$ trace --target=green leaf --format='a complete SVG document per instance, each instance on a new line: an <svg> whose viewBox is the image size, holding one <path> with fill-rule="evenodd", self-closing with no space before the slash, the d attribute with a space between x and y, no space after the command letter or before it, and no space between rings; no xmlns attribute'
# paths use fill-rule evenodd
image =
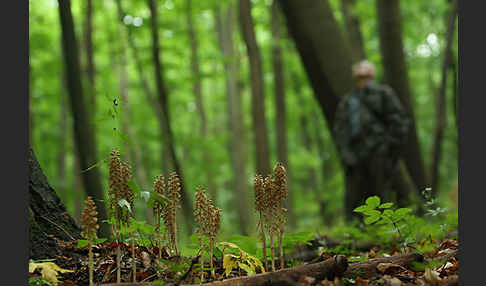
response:
<svg viewBox="0 0 486 286"><path fill-rule="evenodd" d="M77 246L77 248L82 248L88 246L89 242L88 240L79 240Z"/></svg>
<svg viewBox="0 0 486 286"><path fill-rule="evenodd" d="M106 241L108 239L104 238L99 238L95 240L95 243L102 243Z"/></svg>
<svg viewBox="0 0 486 286"><path fill-rule="evenodd" d="M375 208L380 205L380 198L377 196L374 196L370 197L366 199L366 203L369 207L374 208Z"/></svg>
<svg viewBox="0 0 486 286"><path fill-rule="evenodd" d="M406 214L407 214L412 210L408 208L401 208L397 209L394 213L393 218L397 220L402 218L406 216Z"/></svg>
<svg viewBox="0 0 486 286"><path fill-rule="evenodd" d="M393 216L394 212L392 210L386 209L388 210L384 210L383 214L385 214L383 215L389 217Z"/></svg>
<svg viewBox="0 0 486 286"><path fill-rule="evenodd" d="M255 273L251 268L251 267L243 263L239 262L237 262L239 267L246 271L249 277L250 276L255 274Z"/></svg>
<svg viewBox="0 0 486 286"><path fill-rule="evenodd" d="M354 209L353 211L356 212L362 212L372 209L367 205L364 205L360 206Z"/></svg>
<svg viewBox="0 0 486 286"><path fill-rule="evenodd" d="M382 217L380 216L370 216L366 218L365 217L364 223L368 225L373 223L377 221Z"/></svg>
<svg viewBox="0 0 486 286"><path fill-rule="evenodd" d="M363 212L364 215L371 216L380 216L381 214L381 212L377 210L371 209L373 210L367 210Z"/></svg>
<svg viewBox="0 0 486 286"><path fill-rule="evenodd" d="M391 203L385 203L381 204L378 208L382 209L386 209L391 207L393 204L394 203L389 202Z"/></svg>
<svg viewBox="0 0 486 286"><path fill-rule="evenodd" d="M127 200L125 199L121 199L118 201L118 205L122 208L126 208L130 213L132 212L131 207Z"/></svg>
<svg viewBox="0 0 486 286"><path fill-rule="evenodd" d="M170 200L166 197L163 195L156 192L150 191L151 199L160 203L161 204L171 203L170 202Z"/></svg>
<svg viewBox="0 0 486 286"><path fill-rule="evenodd" d="M126 182L127 184L135 195L136 196L140 194L141 192L141 191L138 185L131 179L130 179Z"/></svg>

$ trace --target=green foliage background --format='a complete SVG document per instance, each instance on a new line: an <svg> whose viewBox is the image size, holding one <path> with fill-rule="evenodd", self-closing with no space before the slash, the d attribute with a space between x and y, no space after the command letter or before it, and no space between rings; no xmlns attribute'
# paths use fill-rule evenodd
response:
<svg viewBox="0 0 486 286"><path fill-rule="evenodd" d="M222 233L239 233L235 209L232 205L234 193L229 185L233 176L228 148L230 134L228 130L223 59L218 46L214 15L215 9L224 7L229 1L193 1L193 17L199 42L199 60L202 77L203 96L208 122L208 138L201 138L190 69L190 50L186 19L185 1L159 0L162 59L165 69L165 77L170 94L170 108L177 152L183 166L187 190L192 194L198 185L207 185L205 171L209 168L213 171L218 194L218 205L223 208ZM120 35L115 2L111 0L94 1L94 52L96 71L97 113L91 118L96 124L98 157L100 161L108 157L110 150L114 147L126 152L128 146L139 149L149 177L146 182L136 182L141 186L151 188L153 178L161 172L160 137L157 120L144 95L134 61L124 36ZM29 0L30 77L32 129L32 144L40 163L50 182L67 206L69 212L78 218L79 204L84 197L75 163L71 116L68 106L66 137L65 141L60 127L62 105L67 102L67 92L63 85L64 65L60 42L61 38L57 0ZM327 201L328 226L341 221L344 185L342 170L325 121L315 99L296 50L283 22L284 68L286 85L288 148L291 174L291 191L294 195L298 225L296 230L321 230L322 224L315 198L316 193ZM440 69L449 4L443 0L401 1L404 43L419 135L426 166L431 166L433 134L435 126L435 100L440 80ZM262 53L266 96L265 101L272 165L276 162L275 107L274 103L270 19L270 7L272 0L253 0L253 17L256 24L257 39ZM454 117L452 80L449 80L447 107L448 124L444 136L439 195L447 199L452 186L457 184L457 128ZM240 81L242 88L245 135L243 139L248 161L246 173L237 175L247 177L250 188L254 173L254 166L248 62L244 45L236 25L235 34L237 53L241 58ZM140 27L131 26L143 62L145 74L154 90L150 29L150 14L145 0L122 1L127 14L144 19ZM113 98L119 97L119 78L120 56L122 49L127 49L129 85L130 124L136 139L128 145L112 129L118 127L121 116L126 116L125 110L118 108L118 116L115 121L110 115ZM373 0L357 1L355 9L360 21L368 58L377 64L378 82L382 77L382 73L375 5ZM83 41L84 1L72 0L72 7L83 69L86 69L86 53ZM306 117L309 123L307 129L314 142L318 135L324 140L325 149L320 151L314 143L310 152L303 147L300 117ZM58 176L58 156L66 157L66 170L65 179ZM330 0L335 15L344 29L339 0ZM310 190L309 175L316 168L319 180L317 190ZM107 164L102 162L98 167L102 172L104 187L108 191ZM319 155L323 155L329 170L324 179ZM203 161L202 149L208 149L213 159L210 163ZM66 143L66 153L60 155L59 146ZM457 59L457 32L453 52ZM138 205L139 216L143 216L143 209ZM87 86L87 76L82 79Z"/></svg>

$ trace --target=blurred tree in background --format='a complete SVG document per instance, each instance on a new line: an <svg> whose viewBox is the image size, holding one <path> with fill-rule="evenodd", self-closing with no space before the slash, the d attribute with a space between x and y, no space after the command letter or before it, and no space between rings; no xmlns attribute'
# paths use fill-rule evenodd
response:
<svg viewBox="0 0 486 286"><path fill-rule="evenodd" d="M425 1L343 0L208 0L204 1L146 0L70 0L29 0L30 90L29 101L31 144L46 175L74 218L79 219L82 202L87 194L102 200L108 190L108 154L115 147L132 163L136 183L143 189L152 188L155 175L177 171L183 181L183 229L189 233L192 228L192 197L198 185L204 185L223 209L222 233L254 233L252 180L256 173L267 173L278 160L288 168L292 230L314 230L344 222L344 180L339 158L332 138L333 112L340 97L351 88L351 63L365 56L377 65L377 81L390 83L405 100L415 119L415 134L407 144L407 155L403 158L417 191L433 182L436 194L445 204L451 188L457 184L457 127L456 123L457 89L457 25L455 10L456 1L436 0ZM139 201L136 215L152 221L151 212ZM66 38L66 22L59 11L72 13L71 34Z"/></svg>

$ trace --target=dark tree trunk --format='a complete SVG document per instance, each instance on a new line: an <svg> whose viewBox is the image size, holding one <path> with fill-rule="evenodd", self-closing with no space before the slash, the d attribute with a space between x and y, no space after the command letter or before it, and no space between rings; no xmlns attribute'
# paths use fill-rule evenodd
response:
<svg viewBox="0 0 486 286"><path fill-rule="evenodd" d="M98 168L88 169L97 163L94 127L85 105L84 96L81 81L81 75L78 48L75 35L73 20L70 7L71 5L70 0L58 0L62 35L62 41L65 58L68 91L73 119L73 125L75 144L77 146L80 159L80 166L83 171L82 174L83 184L88 195L94 198L99 214L99 222L103 221L107 219L105 205L102 201L104 196L99 170ZM104 223L100 223L100 228L99 235L102 237L107 237L111 234L108 224Z"/></svg>
<svg viewBox="0 0 486 286"><path fill-rule="evenodd" d="M81 237L80 233L81 231L67 211L64 205L49 184L40 166L32 149L30 147L28 160L29 174L29 200L28 204L29 210L29 258L34 259L39 259L54 258L60 254L60 248L55 238L66 241L80 239Z"/></svg>
<svg viewBox="0 0 486 286"><path fill-rule="evenodd" d="M250 0L239 0L239 19L242 37L246 45L250 66L250 76L252 99L252 116L254 135L256 170L257 173L263 175L270 174L270 162L268 136L265 116L264 97L264 81L263 76L261 56L256 40L253 20L251 14L251 4Z"/></svg>
<svg viewBox="0 0 486 286"><path fill-rule="evenodd" d="M385 82L391 86L396 92L409 115L412 119L407 141L404 145L403 152L403 156L408 170L416 186L416 192L421 191L426 187L428 187L428 183L420 146L418 138L410 91L407 67L403 48L401 20L399 2L400 1L377 0L377 10L380 39L380 46L383 62Z"/></svg>
<svg viewBox="0 0 486 286"><path fill-rule="evenodd" d="M339 98L351 89L353 85L351 70L352 61L350 48L348 44L344 39L327 0L320 1L308 0L295 1L293 0L279 0L280 5L286 18L288 29L294 40L314 92L316 98L330 128L334 125L334 117Z"/></svg>
<svg viewBox="0 0 486 286"><path fill-rule="evenodd" d="M224 12L216 11L216 23L221 52L224 60L225 80L228 110L228 128L230 133L229 148L231 156L233 173L233 186L229 187L235 189L234 199L233 203L237 211L241 234L248 235L250 232L251 216L247 178L245 154L243 145L245 136L244 132L242 106L242 99L240 91L238 87L238 70L239 72L238 59L235 50L233 38L235 26L235 5L229 4Z"/></svg>
<svg viewBox="0 0 486 286"><path fill-rule="evenodd" d="M200 119L200 133L203 141L207 141L207 118L201 89L201 76L199 64L199 50L197 34L193 23L192 0L186 0L187 6L187 21L191 51L191 68L193 80L193 91L196 102L196 106ZM207 180L206 180L210 195L216 204L217 201L217 195L213 172L211 168L212 164L212 158L207 148L203 148L202 153L202 161L206 166L205 171Z"/></svg>
<svg viewBox="0 0 486 286"><path fill-rule="evenodd" d="M437 96L436 117L436 126L434 138L433 151L432 167L431 171L432 193L434 197L437 195L439 183L439 167L441 162L443 134L447 124L446 111L446 92L448 71L452 63L452 43L454 38L455 24L457 13L458 1L454 0L452 4L450 16L449 16L446 34L446 44L443 55L441 75L441 81Z"/></svg>
<svg viewBox="0 0 486 286"><path fill-rule="evenodd" d="M274 90L276 114L276 120L275 124L276 132L276 139L277 159L285 166L287 174L287 179L289 187L289 195L285 206L288 210L289 224L292 228L296 226L296 220L294 210L294 195L292 191L291 183L290 167L288 157L287 136L286 113L285 90L285 86L283 66L283 58L281 46L281 35L280 28L282 24L280 12L277 1L273 1L271 8L271 22L273 43L272 54L273 55L272 60L274 79Z"/></svg>
<svg viewBox="0 0 486 286"><path fill-rule="evenodd" d="M182 210L185 221L187 233L192 233L193 226L192 209L192 205L191 200L185 188L184 179L181 166L180 166L175 150L173 135L170 123L168 93L163 78L162 66L160 58L160 49L158 29L158 14L157 7L154 0L148 0L152 20L151 24L153 47L152 51L153 55L155 78L158 94L158 101L162 111L162 133L166 143L165 145L169 154L173 168L174 168L180 179L181 189Z"/></svg>
<svg viewBox="0 0 486 286"><path fill-rule="evenodd" d="M92 115L96 114L96 103L95 80L95 72L94 57L93 34L93 0L86 0L86 15L84 31L85 37L84 37L86 52L87 67L86 71L89 85L88 84L89 105L89 109Z"/></svg>
<svg viewBox="0 0 486 286"><path fill-rule="evenodd" d="M360 23L358 17L354 11L355 0L341 0L341 10L344 17L346 29L349 41L351 45L353 63L366 58L362 34L360 28Z"/></svg>

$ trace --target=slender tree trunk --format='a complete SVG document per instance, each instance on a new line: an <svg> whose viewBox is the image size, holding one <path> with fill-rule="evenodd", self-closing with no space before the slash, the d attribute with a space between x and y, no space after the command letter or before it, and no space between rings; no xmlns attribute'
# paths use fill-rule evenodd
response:
<svg viewBox="0 0 486 286"><path fill-rule="evenodd" d="M119 75L120 80L119 85L121 103L124 108L124 111L121 120L121 129L126 136L129 142L127 142L126 147L128 151L128 161L135 165L134 168L136 181L143 190L148 188L147 182L148 178L147 174L140 150L137 140L137 137L134 133L132 126L132 112L128 93L129 91L129 82L127 66L126 48L124 38L124 34L121 26L118 26L118 35L121 40L120 52ZM152 211L146 207L144 209L144 215L147 221L152 221ZM114 54L112 58L116 58Z"/></svg>
<svg viewBox="0 0 486 286"><path fill-rule="evenodd" d="M344 17L346 29L349 41L351 45L352 57L353 63L366 58L363 40L363 38L360 27L360 23L358 17L354 11L355 0L340 0L341 10Z"/></svg>
<svg viewBox="0 0 486 286"><path fill-rule="evenodd" d="M171 128L170 121L168 101L168 93L163 80L162 66L160 58L160 49L158 29L158 16L157 7L154 0L148 0L152 21L151 21L153 48L153 55L155 78L158 94L158 101L162 110L162 131L163 137L166 143L165 145L168 150L173 168L180 178L181 190L182 212L185 220L188 233L192 233L192 225L193 221L192 216L192 204L185 188L183 173L176 155L172 130Z"/></svg>
<svg viewBox="0 0 486 286"><path fill-rule="evenodd" d="M256 166L256 172L263 175L270 174L270 159L268 137L265 115L264 94L264 83L261 56L256 40L253 20L251 14L251 4L250 0L239 0L239 18L241 33L247 48L247 52L250 64L250 75L252 99L252 117L254 133L255 156Z"/></svg>
<svg viewBox="0 0 486 286"><path fill-rule="evenodd" d="M305 188L311 190L319 207L319 214L324 214L324 209L322 209L324 205L322 194L318 191L320 190L318 182L318 173L316 168L312 167L309 171L309 178L305 184ZM299 116L300 128L300 133L303 146L307 152L312 153L314 143L311 136L309 132L309 119L307 113L301 112ZM296 81L294 88L296 95L299 99L302 105L306 105L303 97L301 93L301 89L298 83Z"/></svg>
<svg viewBox="0 0 486 286"><path fill-rule="evenodd" d="M452 59L451 60L451 69L453 77L453 111L455 119L456 128L460 127L459 126L458 117L458 90L458 80L457 67L456 58L451 54Z"/></svg>
<svg viewBox="0 0 486 286"><path fill-rule="evenodd" d="M29 71L29 89L28 93L29 99L28 105L29 119L29 144L30 146L34 146L33 143L33 119L32 100L32 93L33 85L32 74L30 62L29 60L28 73Z"/></svg>
<svg viewBox="0 0 486 286"><path fill-rule="evenodd" d="M380 46L383 62L385 82L389 84L396 92L412 120L407 142L404 144L403 155L407 168L416 186L416 192L423 190L428 184L427 178L420 146L418 138L417 131L411 98L406 62L403 47L401 22L399 1L377 0L377 9L380 40Z"/></svg>
<svg viewBox="0 0 486 286"><path fill-rule="evenodd" d="M96 115L96 103L95 80L95 72L94 57L93 34L93 0L86 0L86 14L85 25L84 29L85 37L84 37L87 61L87 76L89 85L88 87L89 109L92 115Z"/></svg>
<svg viewBox="0 0 486 286"><path fill-rule="evenodd" d="M187 8L187 21L191 50L191 68L193 79L193 91L195 98L197 111L200 117L200 132L202 140L206 141L208 136L207 125L207 117L202 94L201 81L201 76L199 64L199 51L197 34L193 23L192 0L186 0ZM212 158L207 148L203 148L202 153L202 160L204 165L206 165L205 171L206 173L208 188L214 202L217 202L217 195L213 172L211 167L212 165Z"/></svg>
<svg viewBox="0 0 486 286"><path fill-rule="evenodd" d="M457 13L458 1L454 0L452 4L451 11L448 21L446 36L446 44L443 55L441 75L441 81L437 96L436 115L436 128L434 137L432 167L431 173L432 175L432 193L434 197L438 194L439 179L440 176L439 171L440 162L441 162L443 134L447 124L446 111L446 99L447 77L448 71L452 63L452 44L454 36L455 24Z"/></svg>
<svg viewBox="0 0 486 286"><path fill-rule="evenodd" d="M121 4L121 0L116 0L116 3L119 20L121 25L127 29L127 40L133 56L139 77L140 82L145 95L147 100L158 120L160 130L162 130L163 122L162 110L155 96L153 91L150 86L144 72L144 66L141 60L140 56L139 51L135 43L134 37L132 32L132 28L128 26L123 23L123 19L126 15ZM166 155L166 147L161 143L161 164L163 174L168 174L169 166L169 159ZM165 134L160 134L161 138ZM161 142L165 141L161 139Z"/></svg>
<svg viewBox="0 0 486 286"><path fill-rule="evenodd" d="M74 190L75 196L74 194L75 200L75 208L74 212L75 214L75 218L78 223L81 223L81 215L83 207L83 203L85 199L85 197L83 189L82 174L80 166L80 162L78 152L75 147L73 151L74 156L73 169L73 180L72 189Z"/></svg>
<svg viewBox="0 0 486 286"><path fill-rule="evenodd" d="M233 176L233 187L236 191L234 197L234 202L238 215L240 230L245 235L250 233L251 217L245 158L243 145L245 137L243 123L242 102L241 94L238 87L238 64L233 40L235 25L235 5L229 4L224 12L216 11L216 22L220 47L224 62L226 91L228 110L228 126L230 134L229 147L232 162Z"/></svg>
<svg viewBox="0 0 486 286"><path fill-rule="evenodd" d="M65 57L67 80L71 109L73 116L73 125L75 142L80 154L80 166L83 171L82 176L83 182L86 189L86 193L94 198L99 215L100 227L100 237L107 237L111 234L108 224L101 222L107 219L105 205L102 201L104 196L99 170L98 168L88 169L97 163L95 138L94 127L89 117L89 113L86 109L82 87L78 48L75 35L74 26L71 10L71 0L58 0L59 6L63 48Z"/></svg>
<svg viewBox="0 0 486 286"><path fill-rule="evenodd" d="M312 113L313 122L314 122L313 128L315 132L315 141L317 149L319 154L321 174L322 181L321 186L317 188L316 193L316 197L319 207L319 213L324 225L329 224L332 218L326 211L327 203L322 193L321 194L322 190L330 190L327 180L333 177L334 171L334 164L331 164L329 152L326 149L326 147L322 129L318 124L319 120L319 116L316 110L313 110Z"/></svg>
<svg viewBox="0 0 486 286"><path fill-rule="evenodd" d="M275 124L276 132L276 142L277 156L278 160L285 166L287 174L287 181L289 188L289 195L285 205L288 211L289 223L291 227L295 227L296 223L294 203L294 195L291 186L291 182L290 167L288 157L287 136L286 117L285 84L283 66L283 59L281 45L281 31L280 33L281 21L280 12L277 1L273 1L271 8L271 20L273 44L272 52L273 56L272 59L274 79L274 90L276 114L276 120Z"/></svg>
<svg viewBox="0 0 486 286"><path fill-rule="evenodd" d="M58 180L58 192L59 196L64 203L66 203L67 195L66 165L66 158L67 128L67 112L68 108L67 103L65 92L65 75L63 74L62 78L61 95L59 131L59 144L57 154L57 160L58 166L57 170Z"/></svg>

